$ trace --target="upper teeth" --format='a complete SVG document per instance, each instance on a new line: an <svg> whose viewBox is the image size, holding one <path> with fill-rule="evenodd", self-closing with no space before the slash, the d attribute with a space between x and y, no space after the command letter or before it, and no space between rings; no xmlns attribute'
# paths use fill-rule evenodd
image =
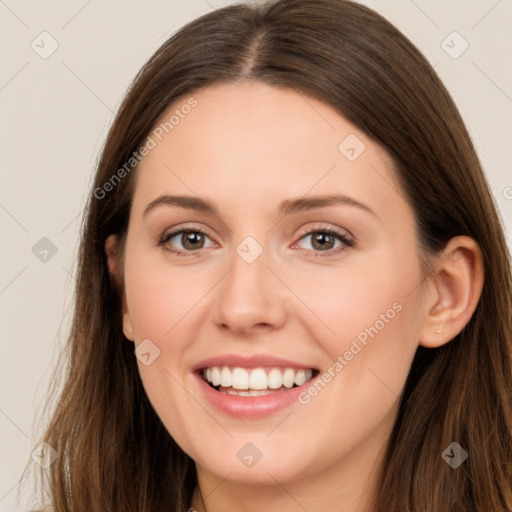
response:
<svg viewBox="0 0 512 512"><path fill-rule="evenodd" d="M231 387L242 390L252 389L253 390L278 389L283 386L287 388L292 388L294 384L300 386L312 378L313 371L310 369L302 369L296 370L292 368L270 368L268 372L263 368L247 369L239 367L231 368L226 366L222 367L215 366L203 370L203 376L214 386Z"/></svg>

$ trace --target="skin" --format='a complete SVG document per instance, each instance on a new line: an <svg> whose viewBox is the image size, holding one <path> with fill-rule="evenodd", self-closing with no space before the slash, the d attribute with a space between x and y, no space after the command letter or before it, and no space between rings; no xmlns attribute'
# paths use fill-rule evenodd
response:
<svg viewBox="0 0 512 512"><path fill-rule="evenodd" d="M123 263L116 254L116 237L108 238L106 248L110 269L123 283L123 331L137 345L149 337L161 353L148 367L138 361L141 379L155 410L174 439L195 460L199 483L190 506L211 512L278 510L282 512L340 510L355 512L364 511L398 410L398 402L417 346L437 347L450 341L470 319L479 298L483 281L482 256L476 243L468 237L455 237L434 260L435 272L426 278L421 269L413 212L399 188L391 160L385 151L328 105L294 91L252 82L209 86L193 95L199 104L145 156L138 169ZM269 354L308 363L324 372L349 349L357 335L373 324L397 302L402 308L307 405L296 403L266 418L241 420L219 412L202 398L190 368L205 358L221 354ZM283 199L331 193L345 194L368 206L375 215L353 206L335 205L280 216L276 208ZM197 256L177 256L156 242L165 234L185 226L207 233ZM198 196L216 203L220 217L175 206L157 207L143 218L145 206L162 194ZM355 246L333 253L343 243L337 240L329 257L313 242L312 231L330 228L352 236ZM349 134L355 134L367 147L355 161L350 161L337 148ZM264 252L250 265L235 250L246 236L253 236ZM248 441L257 446L263 457L249 469L237 457L237 453ZM166 246L186 251L186 239L176 235ZM189 97L170 106L165 119Z"/></svg>

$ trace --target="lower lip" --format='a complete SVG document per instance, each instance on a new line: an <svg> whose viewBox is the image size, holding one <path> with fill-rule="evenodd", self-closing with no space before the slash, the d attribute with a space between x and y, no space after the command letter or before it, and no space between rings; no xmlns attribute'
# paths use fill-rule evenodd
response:
<svg viewBox="0 0 512 512"><path fill-rule="evenodd" d="M208 385L198 373L194 373L201 391L209 402L215 407L226 414L240 418L258 418L270 415L290 405L298 400L298 395L312 384L313 379L300 386L281 391L276 391L266 395L250 397L251 396L238 396L220 392Z"/></svg>

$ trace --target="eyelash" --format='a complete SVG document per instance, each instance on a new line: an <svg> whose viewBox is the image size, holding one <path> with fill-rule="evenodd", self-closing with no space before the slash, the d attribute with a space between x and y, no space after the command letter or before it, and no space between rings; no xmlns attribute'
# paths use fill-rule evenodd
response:
<svg viewBox="0 0 512 512"><path fill-rule="evenodd" d="M307 229L301 232L297 241L299 241L306 237L315 233L322 233L330 235L342 242L342 245L337 248L324 251L305 250L307 253L315 257L331 257L347 251L350 248L354 247L355 243L354 240L338 230L325 226L319 226L314 229Z"/></svg>
<svg viewBox="0 0 512 512"><path fill-rule="evenodd" d="M332 228L320 226L316 228L303 231L299 236L297 242L308 236L317 233L322 233L330 235L341 241L343 245L335 249L331 249L324 251L305 250L307 253L315 257L326 257L333 256L346 251L350 248L354 247L355 243L354 240L342 233ZM157 245L162 246L168 251L179 256L190 257L199 256L202 249L198 249L194 251L184 251L166 246L169 240L178 235L189 232L194 233L200 233L209 238L208 234L200 229L189 227L185 227L174 231L163 234L159 240Z"/></svg>

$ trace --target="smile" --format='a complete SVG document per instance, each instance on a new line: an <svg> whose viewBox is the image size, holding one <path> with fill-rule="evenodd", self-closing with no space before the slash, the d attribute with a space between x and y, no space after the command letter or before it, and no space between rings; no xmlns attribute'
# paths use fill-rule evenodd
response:
<svg viewBox="0 0 512 512"><path fill-rule="evenodd" d="M268 367L250 368L223 366L211 366L213 367L203 368L200 373L204 381L217 391L225 394L248 397L260 396L286 390L303 385L314 377L318 373L316 369L304 368L300 369L280 367Z"/></svg>

